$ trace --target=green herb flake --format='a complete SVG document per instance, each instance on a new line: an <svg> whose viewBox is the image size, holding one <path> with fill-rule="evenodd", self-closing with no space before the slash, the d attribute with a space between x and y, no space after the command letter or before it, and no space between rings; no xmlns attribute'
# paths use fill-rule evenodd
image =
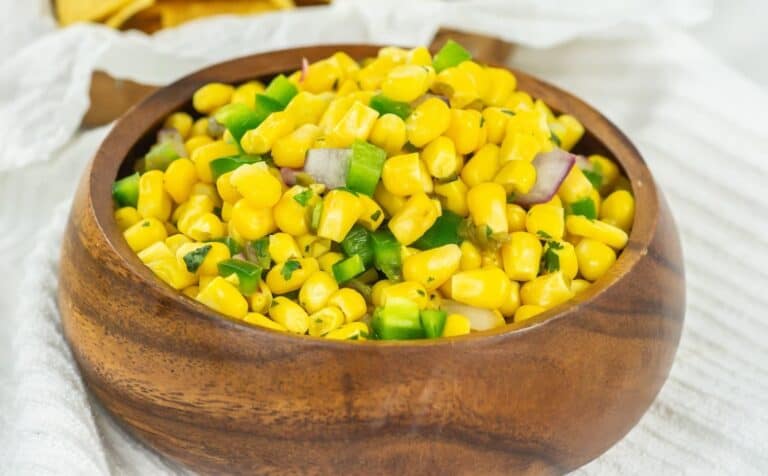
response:
<svg viewBox="0 0 768 476"><path fill-rule="evenodd" d="M152 224L148 221L144 221L141 226L144 227L148 227Z"/></svg>
<svg viewBox="0 0 768 476"><path fill-rule="evenodd" d="M493 231L491 227L487 225L485 227L485 232L486 238L490 238L493 233Z"/></svg>
<svg viewBox="0 0 768 476"><path fill-rule="evenodd" d="M517 198L515 193L513 192L508 195L506 200L507 204L513 204Z"/></svg>
<svg viewBox="0 0 768 476"><path fill-rule="evenodd" d="M370 215L370 219L375 222L376 221L379 219L382 213L381 210L377 210L372 214Z"/></svg>
<svg viewBox="0 0 768 476"><path fill-rule="evenodd" d="M485 117L481 116L480 121L480 128L484 127L485 121Z"/></svg>
<svg viewBox="0 0 768 476"><path fill-rule="evenodd" d="M433 282L436 279L432 276L429 276L427 279L427 283Z"/></svg>
<svg viewBox="0 0 768 476"><path fill-rule="evenodd" d="M591 183L595 189L600 189L603 183L603 176L600 164L598 163L592 163L592 170L581 170L584 175Z"/></svg>
<svg viewBox="0 0 768 476"><path fill-rule="evenodd" d="M550 235L546 232L542 230L538 230L536 234L542 240L549 241L547 240L552 240L552 236Z"/></svg>
<svg viewBox="0 0 768 476"><path fill-rule="evenodd" d="M285 281L290 280L294 271L301 269L301 264L296 260L289 260L285 262L281 271L281 275Z"/></svg>
<svg viewBox="0 0 768 476"><path fill-rule="evenodd" d="M263 269L269 269L271 261L268 251L269 241L266 237L251 242L243 248L246 259Z"/></svg>
<svg viewBox="0 0 768 476"><path fill-rule="evenodd" d="M558 147L562 146L561 145L561 141L560 139L554 132L550 131L550 141Z"/></svg>
<svg viewBox="0 0 768 476"><path fill-rule="evenodd" d="M312 190L308 188L297 194L293 196L293 199L302 206L306 206L308 202L311 198L313 194Z"/></svg>
<svg viewBox="0 0 768 476"><path fill-rule="evenodd" d="M508 109L501 109L501 112L510 116L514 116L517 114L513 111Z"/></svg>
<svg viewBox="0 0 768 476"><path fill-rule="evenodd" d="M187 270L191 273L196 272L202 264L213 245L208 244L195 249L188 253L183 256L183 260L186 266Z"/></svg>
<svg viewBox="0 0 768 476"><path fill-rule="evenodd" d="M572 202L569 206L570 213L573 215L579 215L584 216L589 219L593 220L597 218L597 213L596 206L594 202L591 198L586 197L573 203Z"/></svg>
<svg viewBox="0 0 768 476"><path fill-rule="evenodd" d="M423 297L427 295L426 294L423 290L419 289L417 290L417 294L418 294Z"/></svg>
<svg viewBox="0 0 768 476"><path fill-rule="evenodd" d="M542 256L540 267L540 272L547 273L558 271L560 268L559 255L555 252L556 248L549 246L547 246Z"/></svg>

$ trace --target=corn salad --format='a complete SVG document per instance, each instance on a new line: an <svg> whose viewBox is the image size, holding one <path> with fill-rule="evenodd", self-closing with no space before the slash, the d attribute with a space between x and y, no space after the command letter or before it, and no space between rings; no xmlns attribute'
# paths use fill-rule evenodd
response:
<svg viewBox="0 0 768 476"><path fill-rule="evenodd" d="M235 86L213 82L198 89L192 98L193 112L175 112L167 118L154 146L136 161L135 173L114 183L115 219L128 245L149 269L169 286L232 319L278 331L334 339L415 339L463 335L529 319L572 298L608 273L627 242L636 209L629 182L613 159L599 155L584 157L569 153L585 132L577 117L554 113L544 102L516 89L516 77L509 71L476 63L464 48L451 40L433 57L427 49L382 48L376 57L357 62L342 52L310 64L289 76L279 75L266 85L256 80Z"/></svg>

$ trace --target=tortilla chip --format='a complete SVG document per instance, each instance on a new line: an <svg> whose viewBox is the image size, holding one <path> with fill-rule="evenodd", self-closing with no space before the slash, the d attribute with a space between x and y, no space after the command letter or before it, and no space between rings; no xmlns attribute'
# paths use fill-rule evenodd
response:
<svg viewBox="0 0 768 476"><path fill-rule="evenodd" d="M56 10L58 19L61 25L65 26L75 22L86 21L99 21L111 15L133 0L56 0Z"/></svg>
<svg viewBox="0 0 768 476"><path fill-rule="evenodd" d="M124 6L106 19L105 24L113 28L119 28L130 18L139 12L148 8L154 4L154 0L133 0L132 2Z"/></svg>
<svg viewBox="0 0 768 476"><path fill-rule="evenodd" d="M228 14L243 15L267 12L279 9L292 8L294 5L292 0L262 0L248 1L224 0L202 1L198 0L188 1L173 1L167 0L158 2L157 7L161 10L162 24L163 28L173 27L192 20L213 15Z"/></svg>

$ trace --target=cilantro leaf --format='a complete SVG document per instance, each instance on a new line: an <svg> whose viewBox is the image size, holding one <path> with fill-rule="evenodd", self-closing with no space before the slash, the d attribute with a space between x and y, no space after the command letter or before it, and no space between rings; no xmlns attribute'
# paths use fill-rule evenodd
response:
<svg viewBox="0 0 768 476"><path fill-rule="evenodd" d="M512 192L508 195L506 200L507 204L513 204L516 198L517 198L515 192Z"/></svg>
<svg viewBox="0 0 768 476"><path fill-rule="evenodd" d="M187 253L183 256L183 260L186 266L187 270L191 273L196 272L202 264L208 253L212 249L212 245L207 244Z"/></svg>
<svg viewBox="0 0 768 476"><path fill-rule="evenodd" d="M552 240L552 236L550 235L546 232L542 230L538 230L536 234L537 234L538 237L543 240Z"/></svg>
<svg viewBox="0 0 768 476"><path fill-rule="evenodd" d="M561 145L561 141L559 137L554 133L550 131L550 141L558 147L562 146Z"/></svg>
<svg viewBox="0 0 768 476"><path fill-rule="evenodd" d="M593 220L597 218L597 213L596 206L594 202L591 198L586 197L570 204L569 207L571 215L580 215L584 216L589 219Z"/></svg>
<svg viewBox="0 0 768 476"><path fill-rule="evenodd" d="M558 255L553 247L547 246L547 247L542 255L540 267L540 272L547 273L558 271L560 268L559 256Z"/></svg>
<svg viewBox="0 0 768 476"><path fill-rule="evenodd" d="M308 188L297 194L293 196L293 199L302 206L306 206L313 194L312 190Z"/></svg>
<svg viewBox="0 0 768 476"><path fill-rule="evenodd" d="M598 189L602 186L603 178L602 174L596 171L584 170L582 171L585 176L591 183L594 188Z"/></svg>
<svg viewBox="0 0 768 476"><path fill-rule="evenodd" d="M301 264L296 260L289 260L284 263L281 273L283 279L287 281L291 279L293 272L301 268Z"/></svg>
<svg viewBox="0 0 768 476"><path fill-rule="evenodd" d="M371 220L374 221L378 220L382 213L381 210L376 210L370 217Z"/></svg>
<svg viewBox="0 0 768 476"><path fill-rule="evenodd" d="M508 109L501 109L501 112L511 116L515 116L517 114L513 111Z"/></svg>
<svg viewBox="0 0 768 476"><path fill-rule="evenodd" d="M486 224L485 229L486 238L490 238L493 233L493 231L491 227L487 225Z"/></svg>
<svg viewBox="0 0 768 476"><path fill-rule="evenodd" d="M248 243L244 248L244 253L247 260L255 264L263 269L269 269L271 260L268 250L269 240L265 237Z"/></svg>

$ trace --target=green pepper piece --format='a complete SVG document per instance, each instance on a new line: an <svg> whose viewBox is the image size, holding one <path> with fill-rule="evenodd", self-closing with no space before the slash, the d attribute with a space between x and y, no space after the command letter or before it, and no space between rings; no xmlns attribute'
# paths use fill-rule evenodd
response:
<svg viewBox="0 0 768 476"><path fill-rule="evenodd" d="M310 229L314 231L318 229L323 208L323 202L321 201L316 203L313 207L311 211L310 222Z"/></svg>
<svg viewBox="0 0 768 476"><path fill-rule="evenodd" d="M113 198L120 207L130 206L135 207L137 206L139 191L139 186L140 174L138 172L113 182L112 193Z"/></svg>
<svg viewBox="0 0 768 476"><path fill-rule="evenodd" d="M279 102L272 98L263 94L257 94L255 98L255 106L254 110L259 124L265 120L271 113L283 110L284 106Z"/></svg>
<svg viewBox="0 0 768 476"><path fill-rule="evenodd" d="M259 156L249 155L241 155L237 156L224 157L212 160L209 165L214 182L222 175L226 173L234 170L245 164L250 164L263 161L263 158Z"/></svg>
<svg viewBox="0 0 768 476"><path fill-rule="evenodd" d="M433 60L433 66L436 72L439 73L445 69L456 66L465 61L472 59L472 55L462 46L458 43L450 39L449 39L434 57Z"/></svg>
<svg viewBox="0 0 768 476"><path fill-rule="evenodd" d="M172 141L165 141L152 146L150 150L145 156L145 171L154 170L160 170L165 171L170 164L172 162L180 157L177 147Z"/></svg>
<svg viewBox="0 0 768 476"><path fill-rule="evenodd" d="M273 99L284 107L286 107L291 100L298 92L298 90L294 84L284 75L280 74L273 79L265 90L264 95Z"/></svg>
<svg viewBox="0 0 768 476"><path fill-rule="evenodd" d="M241 103L234 103L223 106L214 114L215 121L221 124L229 130L236 142L238 146L243 135L249 130L256 128L261 122L260 118L256 111Z"/></svg>
<svg viewBox="0 0 768 476"><path fill-rule="evenodd" d="M373 261L373 251L368 231L363 227L359 225L354 225L341 242L341 246L347 256L359 255L363 261L363 263L366 267L371 265Z"/></svg>
<svg viewBox="0 0 768 476"><path fill-rule="evenodd" d="M374 266L387 276L388 280L397 281L401 280L401 245L388 229L378 230L370 234L374 255Z"/></svg>
<svg viewBox="0 0 768 476"><path fill-rule="evenodd" d="M415 302L404 298L392 298L387 301L386 306L377 308L374 313L371 323L375 338L385 340L423 339L426 335L421 323L418 306Z"/></svg>
<svg viewBox="0 0 768 476"><path fill-rule="evenodd" d="M354 255L336 263L332 267L332 272L335 279L338 283L344 283L359 275L365 271L365 266L360 255Z"/></svg>
<svg viewBox="0 0 768 476"><path fill-rule="evenodd" d="M187 253L183 256L183 260L187 269L191 273L196 272L202 264L210 250L212 249L212 245L208 244L197 248Z"/></svg>
<svg viewBox="0 0 768 476"><path fill-rule="evenodd" d="M229 259L218 262L218 267L219 275L226 278L232 274L236 274L238 278L240 292L247 296L251 295L257 290L259 282L261 278L262 268L250 262L239 259Z"/></svg>
<svg viewBox="0 0 768 476"><path fill-rule="evenodd" d="M436 309L425 309L420 311L420 315L421 323L427 338L437 338L442 336L443 331L447 317L447 313L444 311Z"/></svg>
<svg viewBox="0 0 768 476"><path fill-rule="evenodd" d="M268 252L269 239L266 237L247 243L243 250L246 259L262 269L269 269L271 262L271 258Z"/></svg>
<svg viewBox="0 0 768 476"><path fill-rule="evenodd" d="M411 114L411 108L408 103L396 101L387 97L382 94L377 94L371 98L369 106L380 113L380 115L388 114L388 113L397 115L404 120Z"/></svg>
<svg viewBox="0 0 768 476"><path fill-rule="evenodd" d="M225 237L217 238L210 241L224 243L229 249L231 257L235 255L242 251L242 247L236 240L229 236Z"/></svg>
<svg viewBox="0 0 768 476"><path fill-rule="evenodd" d="M385 151L375 146L364 141L357 140L351 145L352 152L348 167L346 181L346 187L350 190L372 196L380 179L385 160L387 155Z"/></svg>
<svg viewBox="0 0 768 476"><path fill-rule="evenodd" d="M448 210L443 210L442 215L438 217L434 224L415 242L410 246L423 250L439 247L448 244L459 244L463 241L459 234L458 230L463 218L460 216Z"/></svg>

